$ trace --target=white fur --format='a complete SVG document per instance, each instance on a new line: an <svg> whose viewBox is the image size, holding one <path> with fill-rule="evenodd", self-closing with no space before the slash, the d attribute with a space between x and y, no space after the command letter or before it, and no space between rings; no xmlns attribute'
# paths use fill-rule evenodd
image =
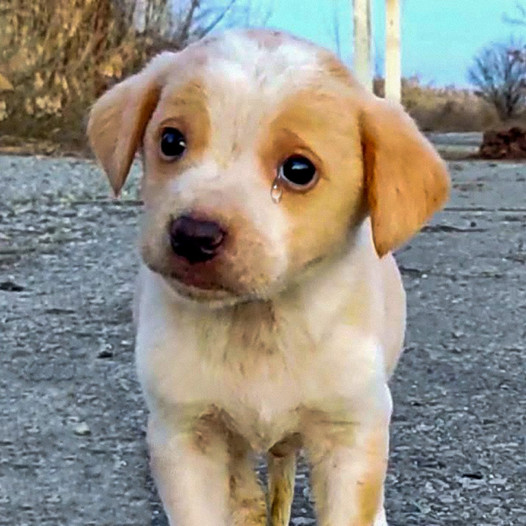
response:
<svg viewBox="0 0 526 526"><path fill-rule="evenodd" d="M244 82L245 87L254 85L267 90L275 95L290 83L295 83L300 73L302 78L301 83L309 79L309 73L319 73L318 52L317 48L304 42L284 42L272 50L262 46L255 40L240 32L230 31L223 36L220 47L223 56L222 60L215 60L210 64L209 75L215 81L221 78L231 80L235 83ZM258 110L256 105L252 110Z"/></svg>

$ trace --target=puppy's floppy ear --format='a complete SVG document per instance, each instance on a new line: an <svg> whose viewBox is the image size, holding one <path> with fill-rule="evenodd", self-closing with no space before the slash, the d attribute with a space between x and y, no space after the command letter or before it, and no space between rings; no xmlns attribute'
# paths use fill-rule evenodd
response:
<svg viewBox="0 0 526 526"><path fill-rule="evenodd" d="M119 194L127 176L135 154L141 143L145 128L158 102L165 79L169 65L173 63L174 53L166 52L156 57L139 73L117 84L102 96L94 105L91 110L87 130L88 136L92 149L108 176L115 195Z"/></svg>
<svg viewBox="0 0 526 526"><path fill-rule="evenodd" d="M449 178L446 166L432 145L421 133L414 122L399 105L376 98L367 103L361 116L361 133L364 161L366 197L372 224L374 244L380 257L402 244L418 231L434 212L441 208L449 195Z"/></svg>

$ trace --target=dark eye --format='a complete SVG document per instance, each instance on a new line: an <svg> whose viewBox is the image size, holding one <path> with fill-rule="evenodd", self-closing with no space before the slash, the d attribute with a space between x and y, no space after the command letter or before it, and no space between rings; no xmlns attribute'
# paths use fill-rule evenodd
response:
<svg viewBox="0 0 526 526"><path fill-rule="evenodd" d="M163 155L171 160L180 158L184 153L187 147L186 139L185 138L181 131L176 128L167 127L163 129L161 139L161 150Z"/></svg>
<svg viewBox="0 0 526 526"><path fill-rule="evenodd" d="M304 189L312 185L317 179L317 170L313 163L305 157L300 155L295 155L286 159L280 168L279 174L281 178L287 182L293 187L298 187Z"/></svg>

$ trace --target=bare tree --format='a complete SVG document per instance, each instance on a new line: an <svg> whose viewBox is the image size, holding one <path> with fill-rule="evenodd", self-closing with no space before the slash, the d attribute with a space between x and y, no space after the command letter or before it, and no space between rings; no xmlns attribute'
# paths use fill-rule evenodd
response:
<svg viewBox="0 0 526 526"><path fill-rule="evenodd" d="M171 47L181 48L190 42L200 39L221 25L225 27L239 23L240 15L248 19L252 10L252 2L245 2L243 6L236 0L120 0L126 11L132 14L134 29L140 34L147 34L159 36Z"/></svg>
<svg viewBox="0 0 526 526"><path fill-rule="evenodd" d="M523 45L511 41L506 44L494 44L483 49L474 59L473 65L468 72L468 77L471 83L478 88L477 95L494 106L502 120L507 120L517 115L524 107L526 103L526 58Z"/></svg>
<svg viewBox="0 0 526 526"><path fill-rule="evenodd" d="M236 27L240 26L247 27L265 27L270 19L275 3L279 0L243 0L234 4L230 10L227 17L221 21L221 27ZM221 0L224 2L227 0Z"/></svg>
<svg viewBox="0 0 526 526"><path fill-rule="evenodd" d="M150 6L149 10L157 17L148 17L153 23L149 28L169 41L179 43L180 48L190 42L200 39L218 28L227 28L241 26L265 25L271 13L272 1L265 10L259 3L252 0L239 1L235 0L127 0L135 3L135 10L142 3ZM154 9L150 8L153 3ZM144 12L144 8L139 11Z"/></svg>

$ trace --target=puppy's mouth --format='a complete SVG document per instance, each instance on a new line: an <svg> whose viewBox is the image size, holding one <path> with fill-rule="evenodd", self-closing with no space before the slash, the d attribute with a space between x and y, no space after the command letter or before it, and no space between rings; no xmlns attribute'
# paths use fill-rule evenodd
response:
<svg viewBox="0 0 526 526"><path fill-rule="evenodd" d="M235 302L242 299L240 295L226 286L211 280L205 273L195 272L188 270L181 272L175 272L170 269L164 268L144 259L144 261L147 267L152 271L161 276L170 289L181 297L196 301L205 303L222 302Z"/></svg>
<svg viewBox="0 0 526 526"><path fill-rule="evenodd" d="M169 289L183 299L220 306L229 305L256 300L260 300L281 292L286 286L286 280L278 279L257 288L248 287L240 288L233 288L223 281L212 263L205 262L194 265L183 265L176 268L169 264L165 265L151 260L143 252L143 261L150 270L162 277ZM293 285L308 278L311 273L315 273L320 266L327 260L323 257L315 257L307 262L291 281Z"/></svg>
<svg viewBox="0 0 526 526"><path fill-rule="evenodd" d="M227 293L227 288L211 280L205 273L199 272L193 272L186 269L178 272L161 267L148 261L145 261L146 265L154 272L160 275L171 284L173 284L178 287L207 294Z"/></svg>

